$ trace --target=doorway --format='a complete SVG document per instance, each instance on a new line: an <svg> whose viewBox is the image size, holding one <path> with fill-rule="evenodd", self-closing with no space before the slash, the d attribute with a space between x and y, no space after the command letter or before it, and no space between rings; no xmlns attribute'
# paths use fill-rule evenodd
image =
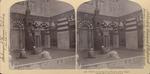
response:
<svg viewBox="0 0 150 74"><path fill-rule="evenodd" d="M79 49L82 50L86 50L90 49L91 44L92 42L91 43L92 39L91 38L92 34L90 30L90 25L89 27L90 24L86 22L82 22L81 24L80 22L79 35Z"/></svg>

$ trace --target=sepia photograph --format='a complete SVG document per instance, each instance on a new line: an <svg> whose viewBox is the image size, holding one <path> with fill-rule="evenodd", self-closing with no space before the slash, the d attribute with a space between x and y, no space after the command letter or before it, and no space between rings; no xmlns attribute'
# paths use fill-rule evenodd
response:
<svg viewBox="0 0 150 74"><path fill-rule="evenodd" d="M78 9L77 18L78 24L77 22L78 30L77 35L78 49L77 47L78 53L78 62L79 68L84 69L140 69L144 68L144 51L143 47L144 43L143 18L143 14L142 7L138 4L134 2L127 0L91 0L91 1L81 4L79 8Z"/></svg>
<svg viewBox="0 0 150 74"><path fill-rule="evenodd" d="M43 74L91 74L150 74L150 26L150 0L0 0L0 74Z"/></svg>
<svg viewBox="0 0 150 74"><path fill-rule="evenodd" d="M72 6L64 2L59 1L55 0L29 0L25 1L19 2L13 5L10 9L10 43L9 56L10 68L13 69L21 69L25 70L38 69L74 69L75 67L75 21L74 10Z"/></svg>

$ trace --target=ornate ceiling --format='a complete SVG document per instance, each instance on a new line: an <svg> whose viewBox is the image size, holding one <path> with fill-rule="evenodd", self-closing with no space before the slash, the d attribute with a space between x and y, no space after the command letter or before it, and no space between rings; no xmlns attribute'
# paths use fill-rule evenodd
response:
<svg viewBox="0 0 150 74"><path fill-rule="evenodd" d="M98 0L98 2L95 1L97 0L93 0L89 2L85 2L87 3L81 5L79 9L79 11L91 13L94 13L94 11L96 7L96 3L98 3L98 9L100 10L100 14L103 15L114 16L119 17L117 16L122 16L127 14L132 13L141 9L141 7L136 3L132 2L128 0Z"/></svg>
<svg viewBox="0 0 150 74"><path fill-rule="evenodd" d="M68 4L63 2L59 2L54 0L30 0L29 2L30 10L31 8L31 13L32 15L43 16L48 17L63 13L67 11L69 11L73 9L71 5ZM26 7L26 2L19 2L21 3L16 3L16 4L12 6L11 11L11 12L18 13L23 13L24 15Z"/></svg>
<svg viewBox="0 0 150 74"><path fill-rule="evenodd" d="M133 2L126 0L98 0L98 8L100 11L100 13L101 15L114 16L116 17L121 16L137 11L141 9L141 7L137 4ZM68 4L63 2L59 2L54 0L30 0L29 6L30 4L31 14L33 15L49 17L52 16L63 13L64 12L69 11L73 9L71 5ZM79 11L84 12L90 13L94 13L95 8L96 4L96 0L91 0L93 1L87 2L86 3L81 5L79 9ZM25 13L26 5L26 3L25 2L22 2L18 3L12 6L11 11L11 12L20 13Z"/></svg>

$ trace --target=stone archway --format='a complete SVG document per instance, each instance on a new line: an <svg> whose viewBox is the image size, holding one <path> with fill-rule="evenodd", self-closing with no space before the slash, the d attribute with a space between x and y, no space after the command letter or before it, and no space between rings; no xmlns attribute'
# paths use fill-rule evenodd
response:
<svg viewBox="0 0 150 74"><path fill-rule="evenodd" d="M91 23L87 21L83 21L79 23L79 29L78 27L79 30L78 35L79 33L78 38L79 42L78 40L79 45L79 49L82 50L87 50L91 48L92 42L92 35L93 37L92 32L92 28L91 30L92 26Z"/></svg>

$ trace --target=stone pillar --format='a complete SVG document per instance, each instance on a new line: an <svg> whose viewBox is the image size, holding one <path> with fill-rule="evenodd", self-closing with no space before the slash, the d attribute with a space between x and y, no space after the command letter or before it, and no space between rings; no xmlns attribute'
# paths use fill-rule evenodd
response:
<svg viewBox="0 0 150 74"><path fill-rule="evenodd" d="M24 24L25 36L25 50L33 50L34 43L33 34L32 26L30 17L30 13L31 13L29 8L29 4L27 0L27 8L25 14Z"/></svg>

